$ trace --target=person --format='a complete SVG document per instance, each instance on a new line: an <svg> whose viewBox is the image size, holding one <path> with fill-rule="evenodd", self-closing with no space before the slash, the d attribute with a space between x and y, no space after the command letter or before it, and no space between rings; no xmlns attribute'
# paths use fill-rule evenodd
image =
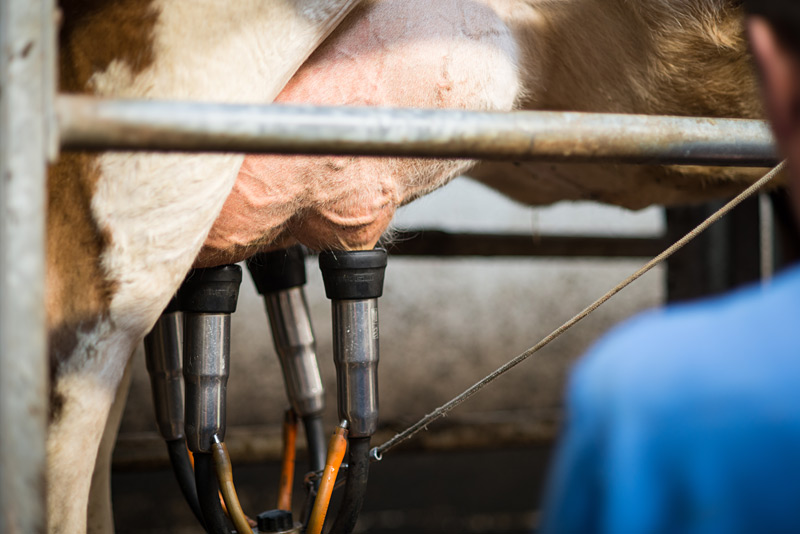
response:
<svg viewBox="0 0 800 534"><path fill-rule="evenodd" d="M567 394L567 420L547 486L540 531L546 533L800 533L800 268L794 267L778 276L767 287L753 286L713 300L669 307L635 318L600 341L573 370ZM795 209L800 210L800 0L744 0L751 48L761 77L765 106L781 153L788 158L791 195Z"/></svg>

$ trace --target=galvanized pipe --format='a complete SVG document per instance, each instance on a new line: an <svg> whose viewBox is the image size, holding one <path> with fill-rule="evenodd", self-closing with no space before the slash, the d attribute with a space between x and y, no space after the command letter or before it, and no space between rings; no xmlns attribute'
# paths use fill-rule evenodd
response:
<svg viewBox="0 0 800 534"><path fill-rule="evenodd" d="M499 160L525 160L749 166L773 166L778 160L770 130L766 122L750 120L528 111L506 113L461 111L266 105L258 106L179 102L106 100L89 97L61 95L56 103L63 149L74 150L130 150L236 152L288 154L322 154Z"/></svg>

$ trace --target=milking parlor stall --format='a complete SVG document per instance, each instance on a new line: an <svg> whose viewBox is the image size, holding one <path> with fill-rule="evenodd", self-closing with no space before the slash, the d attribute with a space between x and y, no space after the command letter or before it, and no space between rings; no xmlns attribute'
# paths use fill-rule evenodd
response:
<svg viewBox="0 0 800 534"><path fill-rule="evenodd" d="M299 246L254 255L244 263L192 270L131 360L117 400L128 401L120 420L106 429L104 444L117 442L109 463L99 456L91 492L103 494L109 468L115 527L118 532L467 532L520 533L535 530L544 479L562 415L562 393L570 366L604 331L640 310L714 293L763 278L794 259L782 191L771 181L779 164L767 124L753 119L524 110L500 112L430 109L344 107L103 98L58 91L58 29L63 22L54 0L4 0L0 6L0 202L0 533L44 533L63 520L47 514L47 432L53 403L45 299L47 167L67 155L86 152L227 153L469 159L496 162L747 169L759 176L700 204L633 211L587 202L533 208L516 203L465 177L399 210L393 225L374 250L321 250ZM88 529L103 524L89 509Z"/></svg>

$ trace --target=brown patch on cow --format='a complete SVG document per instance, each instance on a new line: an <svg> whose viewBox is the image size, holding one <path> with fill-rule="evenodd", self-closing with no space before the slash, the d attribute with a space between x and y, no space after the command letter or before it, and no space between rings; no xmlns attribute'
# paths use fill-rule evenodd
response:
<svg viewBox="0 0 800 534"><path fill-rule="evenodd" d="M587 0L578 3L562 2L520 3L504 17L520 43L526 89L520 104L525 109L755 118L763 115L752 63L743 29L743 11L739 2L710 0L683 2L671 0Z"/></svg>
<svg viewBox="0 0 800 534"><path fill-rule="evenodd" d="M69 153L63 155L57 164L51 168L48 177L47 232L47 282L46 301L51 361L54 374L59 365L70 357L76 347L78 332L90 332L102 317L107 315L114 290L114 283L108 280L101 266L101 254L110 242L110 235L98 228L91 214L91 200L97 180L96 157L86 154Z"/></svg>
<svg viewBox="0 0 800 534"><path fill-rule="evenodd" d="M123 62L134 75L142 71L152 64L154 59L153 46L154 29L159 15L152 0L59 0L64 20L60 37L60 78L62 90L73 92L84 92L88 90L87 83L95 73L104 71L112 61Z"/></svg>
<svg viewBox="0 0 800 534"><path fill-rule="evenodd" d="M66 153L49 169L47 209L47 310L51 371L55 378L61 365L69 359L76 349L80 333L90 333L102 318L107 316L114 290L114 282L108 280L101 264L101 254L112 238L108 232L98 227L92 215L91 202L99 176L95 155ZM153 0L60 0L63 22L60 34L60 85L63 92L88 92L90 79L96 73L105 71L113 61L121 62L135 75L150 66L154 60L153 49L154 31L158 16ZM56 401L53 414L58 414Z"/></svg>
<svg viewBox="0 0 800 534"><path fill-rule="evenodd" d="M653 92L650 98L659 112L680 115L752 118L761 118L763 114L756 77L744 30L744 10L736 2L720 5L708 4L702 7L702 3L690 15L676 21L676 17L665 16L659 20L652 19L647 22L654 39L655 59L651 67L656 76ZM651 17L665 15L654 12Z"/></svg>

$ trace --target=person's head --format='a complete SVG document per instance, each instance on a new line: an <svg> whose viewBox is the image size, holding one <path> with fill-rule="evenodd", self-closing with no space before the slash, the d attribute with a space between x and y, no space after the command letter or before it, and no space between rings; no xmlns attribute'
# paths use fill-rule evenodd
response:
<svg viewBox="0 0 800 534"><path fill-rule="evenodd" d="M767 114L772 124L781 153L789 159L793 184L793 194L796 208L800 211L800 0L744 0L744 4L749 16L748 27L752 50L761 75Z"/></svg>

